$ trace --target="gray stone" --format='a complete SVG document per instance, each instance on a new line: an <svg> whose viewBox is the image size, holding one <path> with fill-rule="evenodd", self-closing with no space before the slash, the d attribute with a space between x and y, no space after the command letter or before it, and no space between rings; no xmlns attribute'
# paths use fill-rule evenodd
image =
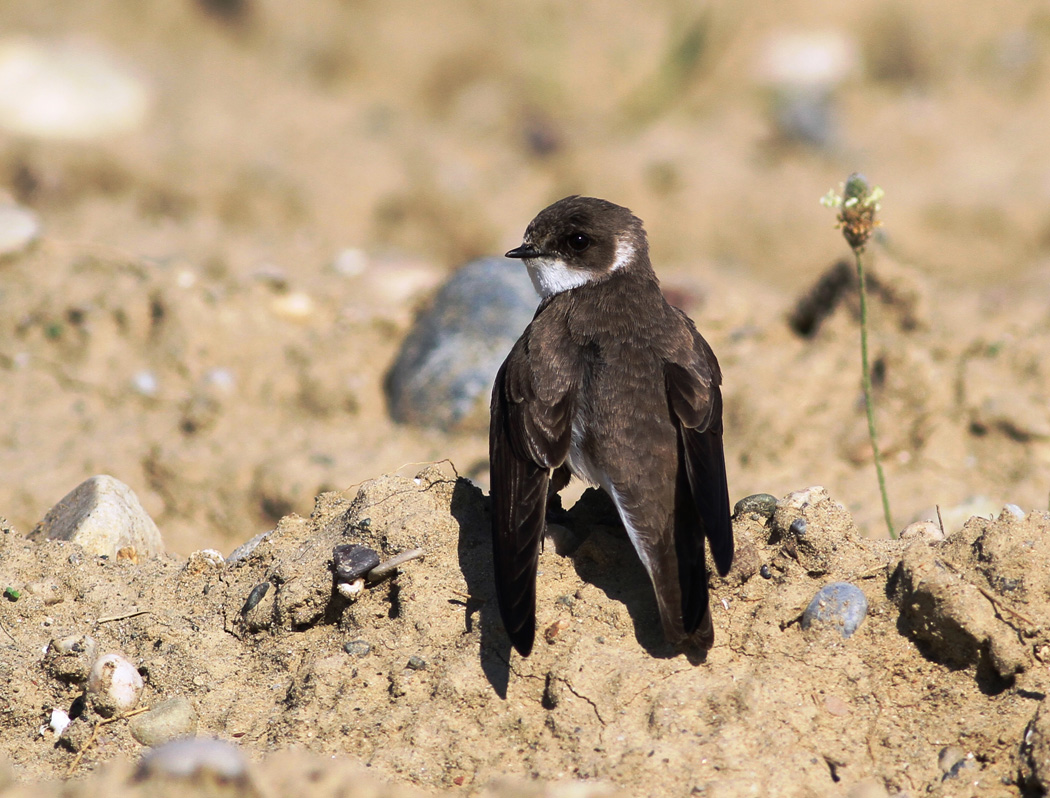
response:
<svg viewBox="0 0 1050 798"><path fill-rule="evenodd" d="M487 425L488 396L497 370L517 339L533 317L539 301L526 270L520 264L500 258L490 257L474 261L461 268L441 287L429 308L420 314L405 340L395 363L386 377L385 388L392 417L399 422L448 430L481 428Z"/></svg>
<svg viewBox="0 0 1050 798"><path fill-rule="evenodd" d="M242 544L232 551L226 560L228 565L232 565L249 557L258 545L268 538L274 530L271 529L256 535L248 541Z"/></svg>
<svg viewBox="0 0 1050 798"><path fill-rule="evenodd" d="M823 627L837 629L844 639L851 637L865 617L868 609L868 603L865 595L859 588L847 582L834 582L820 589L803 613L802 628Z"/></svg>
<svg viewBox="0 0 1050 798"><path fill-rule="evenodd" d="M344 643L344 649L346 653L353 656L362 657L367 656L371 650L371 646L367 641L361 640L355 640Z"/></svg>
<svg viewBox="0 0 1050 798"><path fill-rule="evenodd" d="M777 498L768 493L761 493L748 496L739 500L735 505L733 513L735 517L743 517L749 514L754 514L768 521L773 515L777 505Z"/></svg>
<svg viewBox="0 0 1050 798"><path fill-rule="evenodd" d="M142 507L133 491L124 483L109 475L97 475L83 482L52 507L30 535L33 540L62 540L77 543L88 553L116 559L119 550L132 547L138 557L153 557L163 552L163 543L157 526Z"/></svg>
<svg viewBox="0 0 1050 798"><path fill-rule="evenodd" d="M160 703L147 712L133 717L129 723L129 730L135 740L146 746L155 747L179 738L196 736L198 724L198 716L190 700L183 696L177 696Z"/></svg>
<svg viewBox="0 0 1050 798"><path fill-rule="evenodd" d="M799 34L776 33L770 36L763 45L757 74L768 92L771 122L778 138L783 141L803 144L819 149L824 149L836 143L838 136L835 109L835 90L855 68L858 58L855 42L837 33Z"/></svg>

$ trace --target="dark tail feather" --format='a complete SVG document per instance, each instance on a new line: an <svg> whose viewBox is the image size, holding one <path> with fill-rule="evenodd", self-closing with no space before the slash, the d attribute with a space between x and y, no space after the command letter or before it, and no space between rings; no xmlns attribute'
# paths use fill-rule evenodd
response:
<svg viewBox="0 0 1050 798"><path fill-rule="evenodd" d="M710 623L708 608L709 599L707 582L708 578L705 558L703 522L699 514L688 475L686 447L685 438L694 433L690 430L680 428L678 436L679 464L675 496L675 548L677 556L682 605L681 609L684 632L690 636L698 629L705 616Z"/></svg>
<svg viewBox="0 0 1050 798"><path fill-rule="evenodd" d="M722 437L722 427L720 421L717 426L702 432L686 428L680 429L680 444L684 449L685 457L679 462L684 462L689 491L703 525L703 533L707 538L718 573L724 577L732 566L734 547ZM721 393L715 390L714 399L716 405L714 409L715 418L721 419Z"/></svg>

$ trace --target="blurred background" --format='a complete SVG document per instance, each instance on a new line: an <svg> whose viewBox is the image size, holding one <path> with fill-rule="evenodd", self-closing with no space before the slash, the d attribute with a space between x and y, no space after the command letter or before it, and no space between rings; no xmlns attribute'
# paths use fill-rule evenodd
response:
<svg viewBox="0 0 1050 798"><path fill-rule="evenodd" d="M1045 353L1050 242L1050 8L1043 2L780 2L385 3L353 0L98 0L82 3L5 0L0 12L0 514L26 533L63 494L94 473L110 473L131 486L176 552L212 544L226 552L292 510L307 514L319 489L341 489L412 463L451 458L459 472L486 483L484 420L445 429L392 422L382 383L418 311L452 270L476 257L513 248L536 211L567 193L591 194L628 206L647 223L657 273L718 351L725 373L731 498L825 483L867 531L879 532L880 510L859 396L856 319L849 301L818 334L801 335L786 322L796 303L848 249L818 198L857 170L885 189L883 242L873 254L884 290L873 319L882 416L898 528L939 504L968 510L1012 502L1045 509L1050 469Z"/></svg>

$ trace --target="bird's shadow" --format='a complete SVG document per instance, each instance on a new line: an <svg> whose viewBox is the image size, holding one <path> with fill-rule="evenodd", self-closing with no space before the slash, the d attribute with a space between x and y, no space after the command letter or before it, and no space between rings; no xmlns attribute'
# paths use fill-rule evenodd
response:
<svg viewBox="0 0 1050 798"><path fill-rule="evenodd" d="M459 564L467 585L467 597L457 600L465 606L465 632L469 634L478 628L480 635L480 664L485 677L500 698L506 698L509 679L511 643L503 628L495 595L494 572L490 528L490 501L477 486L465 479L459 477L453 490L451 512L459 526L458 554Z"/></svg>
<svg viewBox="0 0 1050 798"><path fill-rule="evenodd" d="M568 541L555 539L557 552L572 557L573 565L580 579L602 590L609 600L623 604L632 621L637 642L652 658L674 658L679 652L665 639L652 584L620 521L614 505L603 491L591 488L558 521L569 530ZM702 661L705 652L687 652L690 662Z"/></svg>
<svg viewBox="0 0 1050 798"><path fill-rule="evenodd" d="M653 658L670 659L683 652L693 665L703 662L706 656L705 650L680 652L665 640L651 581L620 522L614 506L603 492L589 488L569 511L552 510L554 526L551 533L556 553L571 558L575 571L581 580L600 589L609 601L623 604L632 620L636 641ZM495 595L490 527L490 501L476 485L460 477L453 490L451 513L459 525L458 560L467 585L467 596L450 600L464 606L466 634L478 628L480 636L480 665L487 680L500 698L506 698L510 672L511 644L502 624Z"/></svg>

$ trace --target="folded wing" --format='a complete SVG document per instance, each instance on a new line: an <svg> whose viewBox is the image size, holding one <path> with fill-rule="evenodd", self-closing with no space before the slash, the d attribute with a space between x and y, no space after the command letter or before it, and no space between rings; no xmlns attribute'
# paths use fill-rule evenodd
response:
<svg viewBox="0 0 1050 798"><path fill-rule="evenodd" d="M544 532L547 498L551 469L561 466L567 458L571 437L574 395L570 380L549 373L551 363L540 363L539 368L549 371L540 377L544 390L541 397L535 389L537 374L529 350L529 334L527 330L497 374L491 400L490 449L492 520L496 590L502 620L513 645L525 657L531 652L535 630L536 579L540 546Z"/></svg>
<svg viewBox="0 0 1050 798"><path fill-rule="evenodd" d="M675 541L683 603L683 624L687 633L692 633L701 625L708 608L708 598L704 543L706 538L718 572L724 576L731 568L733 556L733 540L723 447L722 403L717 362L710 348L699 334L693 331L694 341L689 356L667 364L665 370L669 406L677 428L679 461L675 507Z"/></svg>

